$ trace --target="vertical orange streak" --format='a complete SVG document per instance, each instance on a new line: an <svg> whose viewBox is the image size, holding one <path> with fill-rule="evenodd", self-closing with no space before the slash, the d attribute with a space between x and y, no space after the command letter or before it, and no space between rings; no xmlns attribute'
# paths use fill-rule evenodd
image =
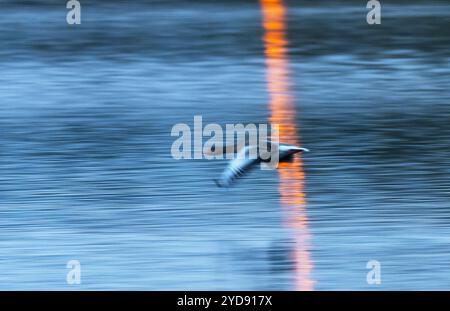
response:
<svg viewBox="0 0 450 311"><path fill-rule="evenodd" d="M263 19L265 53L268 90L270 98L270 123L279 125L279 140L285 143L299 145L295 120L295 109L289 83L288 61L286 52L287 42L285 34L285 7L282 0L260 0ZM305 209L306 205L303 189L304 181L304 175L301 158L296 157L292 163L283 163L279 165L279 184L280 202L286 215L286 225L294 230L295 244L293 255L295 266L294 285L296 290L313 290L314 284L311 278L312 264L309 252L309 246L310 236L308 230L308 222Z"/></svg>

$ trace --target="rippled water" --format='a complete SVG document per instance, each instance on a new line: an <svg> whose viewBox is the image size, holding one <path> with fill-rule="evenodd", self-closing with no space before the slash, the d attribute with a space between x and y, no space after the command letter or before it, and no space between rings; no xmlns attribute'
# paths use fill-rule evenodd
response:
<svg viewBox="0 0 450 311"><path fill-rule="evenodd" d="M284 225L277 172L255 170L230 190L219 189L212 181L225 167L226 161L174 160L170 155L172 125L182 122L192 125L194 115L202 115L204 123L264 123L270 117L260 5L257 1L196 1L144 2L131 5L116 0L103 4L82 0L82 25L67 26L65 6L35 1L2 2L0 27L0 289L295 289L295 232ZM309 240L306 250L311 264L309 277L317 290L354 289L450 289L450 130L449 85L450 5L443 2L382 3L382 25L367 26L365 3L351 2L345 5L291 1L286 3L288 61L301 143L312 151L303 157L305 208ZM67 262L72 259L81 261L82 285L66 284ZM367 261L378 260L381 264L382 283L377 286L366 284Z"/></svg>

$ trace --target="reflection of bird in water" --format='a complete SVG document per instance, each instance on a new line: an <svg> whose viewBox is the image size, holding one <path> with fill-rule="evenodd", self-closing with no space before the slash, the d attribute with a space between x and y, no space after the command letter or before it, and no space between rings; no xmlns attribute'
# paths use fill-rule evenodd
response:
<svg viewBox="0 0 450 311"><path fill-rule="evenodd" d="M278 164L278 162L286 162L292 159L293 155L300 152L308 152L308 149L288 144L268 142L268 148L264 151L256 145L246 146L241 149L220 176L220 178L215 180L216 184L220 187L228 187L233 183L235 179L245 174L253 167L257 164L266 163L269 165ZM272 157L274 156L278 156L278 161Z"/></svg>

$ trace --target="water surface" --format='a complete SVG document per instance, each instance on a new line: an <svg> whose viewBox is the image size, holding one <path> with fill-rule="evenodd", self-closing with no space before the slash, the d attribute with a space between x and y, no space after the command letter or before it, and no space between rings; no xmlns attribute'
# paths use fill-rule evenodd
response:
<svg viewBox="0 0 450 311"><path fill-rule="evenodd" d="M133 5L114 0L103 4L82 0L82 25L70 26L65 23L66 6L34 1L4 1L0 21L0 101L0 289L137 289L141 290L174 289L295 290L295 233L285 222L277 172L255 170L230 190L218 189L212 180L225 166L227 161L175 160L170 155L172 125L182 122L192 125L194 115L202 115L204 123L263 123L271 118L260 4L256 1L178 1L162 2L146 1ZM305 248L312 266L310 276L316 290L359 289L450 289L450 153L449 30L450 6L444 2L382 3L382 25L367 26L365 3L332 4L290 0L286 4L287 59L298 140L312 152L302 157L303 185L309 242ZM367 261L376 259L381 263L382 283L377 286L366 284ZM72 259L81 261L82 285L66 284L67 262Z"/></svg>

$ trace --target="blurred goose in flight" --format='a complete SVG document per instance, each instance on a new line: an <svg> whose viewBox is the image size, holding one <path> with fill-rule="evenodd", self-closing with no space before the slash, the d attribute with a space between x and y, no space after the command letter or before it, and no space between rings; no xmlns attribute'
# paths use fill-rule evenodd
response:
<svg viewBox="0 0 450 311"><path fill-rule="evenodd" d="M271 161L271 152L278 152L278 162L287 162L292 158L294 154L301 152L309 152L308 149L288 144L269 142L269 146L268 150L262 151L260 154L258 146L246 146L237 152L236 156L229 164L225 170L224 170L219 179L214 180L219 187L228 187L239 177L243 175L256 165L263 162L269 164Z"/></svg>

